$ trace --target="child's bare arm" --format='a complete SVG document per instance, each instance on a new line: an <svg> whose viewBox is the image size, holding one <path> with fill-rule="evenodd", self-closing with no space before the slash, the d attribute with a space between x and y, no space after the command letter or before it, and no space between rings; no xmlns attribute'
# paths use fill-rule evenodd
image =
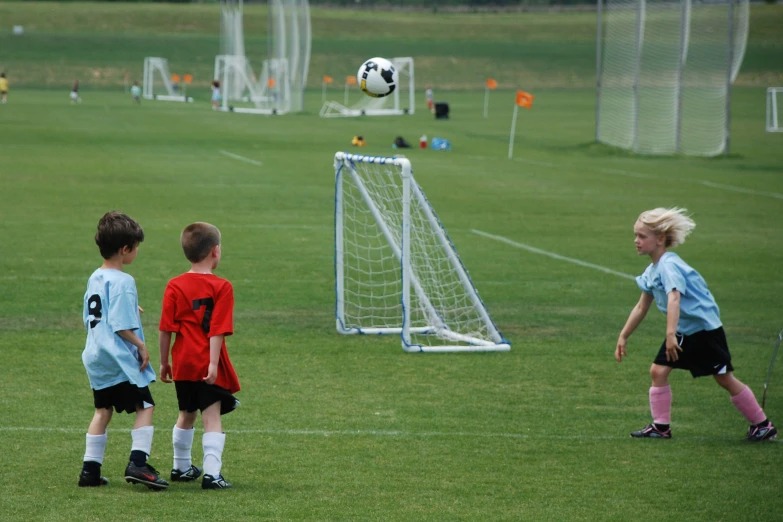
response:
<svg viewBox="0 0 783 522"><path fill-rule="evenodd" d="M630 313L628 318L620 334L616 345L615 358L620 363L623 356L627 355L626 347L628 339L646 316L650 306L654 299L652 295L645 292L642 292L639 300Z"/></svg>
<svg viewBox="0 0 783 522"><path fill-rule="evenodd" d="M140 366L140 370L144 370L149 364L149 353L144 343L136 334L133 330L121 330L116 332L120 337L137 347L138 351L139 360L141 364Z"/></svg>
<svg viewBox="0 0 783 522"><path fill-rule="evenodd" d="M678 351L683 351L677 340L676 336L680 313L680 299L681 293L675 289L668 293L667 300L667 319L666 342L666 353L667 361L678 361Z"/></svg>
<svg viewBox="0 0 783 522"><path fill-rule="evenodd" d="M160 377L162 382L168 383L172 382L172 370L169 361L169 357L172 333L165 331L159 331L160 368Z"/></svg>
<svg viewBox="0 0 783 522"><path fill-rule="evenodd" d="M218 335L210 337L210 361L208 369L208 373L204 380L208 384L214 384L217 378L217 373L220 354L224 338L224 335Z"/></svg>

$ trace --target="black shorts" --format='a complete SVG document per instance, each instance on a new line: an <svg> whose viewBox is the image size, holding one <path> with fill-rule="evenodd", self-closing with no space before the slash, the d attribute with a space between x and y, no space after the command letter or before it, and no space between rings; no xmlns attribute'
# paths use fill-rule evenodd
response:
<svg viewBox="0 0 783 522"><path fill-rule="evenodd" d="M144 408L156 405L155 404L148 387L140 388L126 381L107 388L97 390L93 390L94 400L94 405L96 409L110 409L114 408L117 412L136 413L139 407Z"/></svg>
<svg viewBox="0 0 783 522"><path fill-rule="evenodd" d="M690 335L677 334L677 339L682 349L678 354L678 361L666 361L666 341L664 341L654 361L655 364L681 369L689 370L694 378L703 376L723 374L734 371L731 361L731 357L723 328L718 328L710 331L702 330Z"/></svg>
<svg viewBox="0 0 783 522"><path fill-rule="evenodd" d="M175 381L175 385L177 396L179 410L189 412L202 411L217 402L221 402L221 409L220 414L223 415L231 412L239 405L239 401L227 390L218 386L199 381Z"/></svg>

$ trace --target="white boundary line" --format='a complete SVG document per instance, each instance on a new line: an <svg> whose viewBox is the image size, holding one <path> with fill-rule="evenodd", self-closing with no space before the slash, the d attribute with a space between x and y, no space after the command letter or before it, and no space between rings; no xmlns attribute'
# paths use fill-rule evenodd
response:
<svg viewBox="0 0 783 522"><path fill-rule="evenodd" d="M241 161L257 166L263 166L262 162L247 158L227 151L221 149L218 152L228 157Z"/></svg>
<svg viewBox="0 0 783 522"><path fill-rule="evenodd" d="M713 182L701 180L699 183L709 187L727 190L742 193L771 197L783 200L783 194L772 192L766 192L729 185L715 183Z"/></svg>
<svg viewBox="0 0 783 522"><path fill-rule="evenodd" d="M355 437L365 436L374 437L407 438L444 437L463 437L481 439L492 438L530 440L615 440L620 439L631 440L626 434L621 432L611 435L557 435L548 433L536 434L511 433L424 431L420 432L395 430L328 430L306 429L240 429L232 430L228 429L224 432L231 434L245 434L299 436L332 437L338 436ZM73 433L86 433L86 427L80 428L10 427L0 427L0 433L6 432ZM742 441L736 437L728 437L678 436L678 440L709 440ZM107 432L118 433L130 433L132 429L122 428L115 429L109 428ZM770 442L780 443L781 441L775 440ZM201 428L194 431L201 433Z"/></svg>
<svg viewBox="0 0 783 522"><path fill-rule="evenodd" d="M585 267L591 268L613 275L627 279L635 280L635 276L610 269L602 266L563 256L521 243L512 240L504 237L491 234L475 229L470 229L474 233L489 238L494 239L524 250L556 259L576 264Z"/></svg>

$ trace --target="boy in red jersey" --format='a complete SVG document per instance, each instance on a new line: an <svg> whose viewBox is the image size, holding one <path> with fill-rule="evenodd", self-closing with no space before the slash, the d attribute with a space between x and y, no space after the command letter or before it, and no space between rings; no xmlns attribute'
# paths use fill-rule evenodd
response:
<svg viewBox="0 0 783 522"><path fill-rule="evenodd" d="M198 221L186 227L180 238L185 257L192 263L189 271L169 281L164 293L160 327L161 381L168 383L174 380L180 412L172 435L174 451L174 464L171 474L172 481L194 481L201 475L202 470L191 463L191 454L197 410L201 411L204 430L203 439L203 489L221 489L232 487L221 475L222 455L226 435L222 432L221 416L234 410L239 403L233 396L240 388L238 379L228 355L224 338L233 333L233 288L230 282L213 274L221 259L221 235L216 226ZM173 348L171 344L172 333L176 333ZM168 364L171 346L172 364Z"/></svg>

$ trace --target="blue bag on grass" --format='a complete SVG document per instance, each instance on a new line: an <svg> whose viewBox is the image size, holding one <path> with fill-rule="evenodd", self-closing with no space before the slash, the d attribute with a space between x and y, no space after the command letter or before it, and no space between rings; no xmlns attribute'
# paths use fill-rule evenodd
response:
<svg viewBox="0 0 783 522"><path fill-rule="evenodd" d="M451 150L451 145L449 141L443 138L433 137L431 143L431 148L434 150Z"/></svg>

